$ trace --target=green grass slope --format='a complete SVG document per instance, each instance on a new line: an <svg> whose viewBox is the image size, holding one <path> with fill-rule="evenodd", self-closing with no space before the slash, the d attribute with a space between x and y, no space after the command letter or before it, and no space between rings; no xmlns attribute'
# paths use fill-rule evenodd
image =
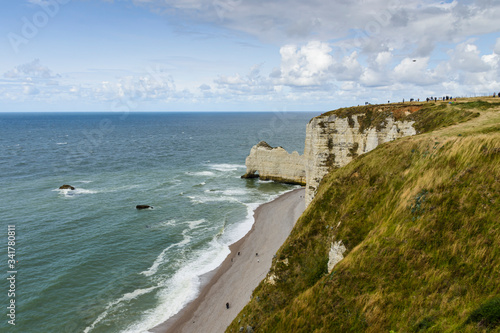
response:
<svg viewBox="0 0 500 333"><path fill-rule="evenodd" d="M290 236L277 254L267 278L255 289L251 300L225 332L246 331L249 325L258 332L500 332L500 105L483 100L471 100L452 105L435 104L436 112L419 116L419 125L433 131L383 144L373 151L360 156L345 167L333 170L325 177L314 200L298 221ZM327 266L330 244L341 239L346 248L345 258L328 274ZM469 121L460 123L464 118L452 116L465 110L475 113L478 117L463 116Z"/></svg>

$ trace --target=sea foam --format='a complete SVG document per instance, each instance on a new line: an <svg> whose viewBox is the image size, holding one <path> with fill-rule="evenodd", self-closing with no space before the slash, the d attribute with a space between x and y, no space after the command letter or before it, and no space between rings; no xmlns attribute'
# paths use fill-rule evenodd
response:
<svg viewBox="0 0 500 333"><path fill-rule="evenodd" d="M224 260L230 253L229 246L245 236L250 230L254 222L253 213L260 203L245 204L247 210L247 214L244 220L227 228L223 228L221 237L217 234L205 248L195 252L188 261L173 276L162 283L163 287L159 290L158 295L159 303L157 307L145 314L141 320L128 327L124 332L129 333L145 332L164 322L180 311L185 305L197 297L201 287L201 276L215 269L221 265ZM154 269L158 269L165 257L166 253L178 244L175 244L164 250L157 259L151 268L143 275L151 276ZM203 219L198 221L185 222L192 227L197 227L205 221Z"/></svg>
<svg viewBox="0 0 500 333"><path fill-rule="evenodd" d="M211 171L200 171L198 172L187 172L184 174L191 176L200 176L211 177L215 176L215 173Z"/></svg>
<svg viewBox="0 0 500 333"><path fill-rule="evenodd" d="M229 247L214 238L206 248L198 251L170 278L161 283L161 289L157 295L159 302L158 306L144 314L140 321L129 326L124 332L131 333L144 332L164 322L181 310L185 305L194 299L197 295L201 286L201 276L219 267L230 252Z"/></svg>
<svg viewBox="0 0 500 333"><path fill-rule="evenodd" d="M127 302L147 293L151 292L159 287L157 286L143 289L137 289L132 292L124 294L123 296L116 300L108 303L104 312L100 314L92 324L84 329L84 333L88 333L101 321L105 318L112 309L122 303Z"/></svg>
<svg viewBox="0 0 500 333"><path fill-rule="evenodd" d="M235 164L213 164L209 166L211 167L210 168L215 170L224 172L233 171L237 171L238 169L242 169L247 167L245 165Z"/></svg>
<svg viewBox="0 0 500 333"><path fill-rule="evenodd" d="M58 189L54 189L51 191L56 191L60 193L62 195L67 198L71 198L82 194L95 194L100 192L96 190L85 189L81 188L75 188L74 190L68 189L62 189L56 188Z"/></svg>

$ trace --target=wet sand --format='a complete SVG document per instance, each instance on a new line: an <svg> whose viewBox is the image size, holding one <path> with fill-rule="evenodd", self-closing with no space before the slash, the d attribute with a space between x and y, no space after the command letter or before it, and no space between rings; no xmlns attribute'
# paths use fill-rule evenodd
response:
<svg viewBox="0 0 500 333"><path fill-rule="evenodd" d="M224 332L226 328L249 301L253 291L266 276L271 266L272 259L274 255L284 242L290 233L295 223L305 209L304 199L305 189L301 188L287 193L268 203L259 206L254 212L255 222L249 233L243 238L230 247L231 252L220 267L203 277L203 287L198 297L177 314L162 324L156 327L152 332L161 333L196 333L194 332L217 333ZM229 310L225 307L229 302Z"/></svg>

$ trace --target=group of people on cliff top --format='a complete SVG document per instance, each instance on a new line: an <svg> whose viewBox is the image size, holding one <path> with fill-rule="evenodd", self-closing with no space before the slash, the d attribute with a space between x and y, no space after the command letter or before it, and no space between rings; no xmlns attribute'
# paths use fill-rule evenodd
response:
<svg viewBox="0 0 500 333"><path fill-rule="evenodd" d="M448 96L438 97L431 96L426 98L426 102L437 102L438 100L443 101L453 101L453 98L452 96ZM492 97L497 97L497 95L500 99L500 92L497 93L493 93ZM409 102L414 102L416 100L413 98L410 98ZM369 102L365 102L365 105L371 105L371 103ZM390 99L387 103L389 104L391 103ZM405 99L403 99L402 102L405 103ZM416 101L420 102L420 99L417 99ZM456 101L457 98L454 99Z"/></svg>
<svg viewBox="0 0 500 333"><path fill-rule="evenodd" d="M433 96L426 98L426 102L432 101L436 102L438 99L444 101L452 100L454 98L451 96L444 96L440 98L436 97L431 97Z"/></svg>
<svg viewBox="0 0 500 333"><path fill-rule="evenodd" d="M435 97L431 96L426 98L426 102L432 101L436 102L439 100L446 101L453 100L453 97L451 96ZM409 102L414 102L415 100L414 98L410 98ZM420 102L420 99L417 99L418 102ZM405 101L405 99L403 99L403 104ZM390 103L390 101L387 102ZM500 98L500 93L499 96Z"/></svg>
<svg viewBox="0 0 500 333"><path fill-rule="evenodd" d="M437 102L438 100L445 101L452 101L453 99L453 97L452 96L448 96L438 97L431 96L426 98L426 102L432 101ZM492 97L499 97L500 99L500 92L496 93L493 93ZM409 101L411 102L415 101L412 97ZM405 101L405 99L403 99L403 104ZM365 104L369 104L368 102ZM420 101L420 99L417 100ZM390 101L387 102L390 103ZM456 98L455 99L456 101Z"/></svg>

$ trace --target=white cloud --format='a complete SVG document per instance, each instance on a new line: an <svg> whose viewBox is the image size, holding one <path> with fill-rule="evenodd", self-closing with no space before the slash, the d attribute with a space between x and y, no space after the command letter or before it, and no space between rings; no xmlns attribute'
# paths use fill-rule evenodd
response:
<svg viewBox="0 0 500 333"><path fill-rule="evenodd" d="M276 83L291 86L315 86L322 85L332 77L332 66L335 62L331 54L332 48L326 43L317 41L313 41L301 47L294 45L285 45L280 49L281 59L281 66L279 72L275 71L271 76L276 78Z"/></svg>
<svg viewBox="0 0 500 333"><path fill-rule="evenodd" d="M79 94L81 90L81 88L82 87L78 86L74 85L76 86L72 86L69 88L69 92L75 94Z"/></svg>
<svg viewBox="0 0 500 333"><path fill-rule="evenodd" d="M363 72L363 68L358 61L358 53L355 51L350 54L351 55L346 56L339 62L334 65L335 79L339 81L355 81L360 77Z"/></svg>
<svg viewBox="0 0 500 333"><path fill-rule="evenodd" d="M383 95L385 100L398 100L444 94L486 93L490 90L500 88L499 78L500 56L494 53L483 55L472 41L458 44L454 50L448 53L448 58L442 59L438 62L430 57L402 57L390 51L362 55L355 51L342 57L337 56L343 52L335 51L330 43L316 41L301 45L286 45L280 49L281 65L270 73L267 79L257 71L258 75L247 75L221 76L216 82L222 90L218 92L226 96L237 95L241 98L245 95L268 94L269 99L285 97L292 101L321 97L328 101L332 96L358 98L362 97L374 102ZM322 91L330 95L320 95Z"/></svg>
<svg viewBox="0 0 500 333"><path fill-rule="evenodd" d="M379 68L384 68L392 62L393 57L392 53L388 51L384 51L377 54L375 59L375 63L378 69Z"/></svg>
<svg viewBox="0 0 500 333"><path fill-rule="evenodd" d="M390 80L388 72L384 73L380 72L370 68L365 68L362 74L359 79L359 81L363 86L370 87L376 87L385 86L389 84Z"/></svg>
<svg viewBox="0 0 500 333"><path fill-rule="evenodd" d="M500 55L500 37L497 41L492 54L479 49L469 37L500 32L500 2L488 0L453 1L449 2L426 0L407 1L395 0L389 2L381 0L336 0L332 1L314 0L305 2L300 0L277 1L211 0L191 0L187 3L179 0L150 0L148 5L166 9L166 13L181 13L182 17L232 31L243 32L280 47L281 62L272 72L252 79L247 75L239 74L220 76L215 80L218 90L212 89L211 93L241 97L245 94L265 94L286 96L287 91L293 90L293 99L312 98L312 92L329 91L345 98L347 90L353 96L363 90L365 94L380 95L372 89L384 89L388 91L416 91L419 85L422 93L435 93L464 85L463 91L489 89L497 84L498 58L492 55ZM443 45L452 45L453 49L442 57Z"/></svg>
<svg viewBox="0 0 500 333"><path fill-rule="evenodd" d="M227 76L223 75L221 76L217 79L214 81L219 85L226 86L241 85L249 83L251 83L251 80L244 81L246 80L239 74L235 74L234 76Z"/></svg>
<svg viewBox="0 0 500 333"><path fill-rule="evenodd" d="M185 98L189 95L184 91L178 91L172 77L163 68L149 68L143 74L122 76L114 80L102 81L98 83L89 83L83 84L57 74L53 74L52 70L41 64L40 60L36 59L31 62L17 66L3 75L4 79L0 83L5 82L0 87L0 97L11 100L23 100L23 98L30 98L45 102L58 100L63 102L77 99L81 101L90 100L97 103L121 102L129 107L134 107L144 102L153 101L157 102L167 100L171 98Z"/></svg>
<svg viewBox="0 0 500 333"><path fill-rule="evenodd" d="M26 95L36 95L40 93L40 91L33 85L24 85L23 89L23 93Z"/></svg>
<svg viewBox="0 0 500 333"><path fill-rule="evenodd" d="M300 0L275 1L253 0L129 0L139 6L147 6L160 15L169 15L174 19L166 21L181 29L199 30L205 34L218 35L222 53L230 49L225 41L234 38L231 42L251 41L256 44L254 37L266 42L265 49L276 48L276 61L250 67L244 60L234 59L245 67L221 74L197 75L192 68L189 78L177 77L179 84L165 70L152 73L102 74L106 79L80 81L78 77L57 74L37 59L4 72L0 80L0 96L38 99L85 99L107 102L118 100L159 103L175 100L189 101L202 104L208 99L220 101L287 100L298 104L338 98L355 100L363 96L391 98L409 93L436 94L456 92L500 90L500 37L492 41L491 36L500 30L500 2L491 0L456 0L449 2L429 0L404 1L360 0L312 0L307 2ZM40 4L46 0L27 0L32 4ZM182 75L180 70L174 74Z"/></svg>
<svg viewBox="0 0 500 333"><path fill-rule="evenodd" d="M394 73L396 81L402 83L409 83L419 85L430 85L439 82L439 78L434 71L429 69L429 57L419 58L414 59L408 58L403 59L394 69Z"/></svg>
<svg viewBox="0 0 500 333"><path fill-rule="evenodd" d="M450 64L454 69L458 69L462 70L466 72L484 72L490 70L491 66L484 62L480 55L480 51L478 50L477 46L468 42L458 44L455 50L451 51L451 59Z"/></svg>
<svg viewBox="0 0 500 333"><path fill-rule="evenodd" d="M100 99L105 101L118 100L123 100L132 101L136 103L144 101L156 100L161 101L169 98L176 94L176 87L173 78L168 75L161 75L161 73L156 73L153 75L127 76L121 78L115 82L103 81L100 86L93 89L93 94Z"/></svg>
<svg viewBox="0 0 500 333"><path fill-rule="evenodd" d="M41 63L39 59L34 59L33 61L17 66L3 74L3 80L4 84L0 86L0 96L8 100L21 101L32 98L40 101L52 99L52 95L58 95L60 91L65 88L61 87L59 81L61 77L59 74L54 74L53 71Z"/></svg>
<svg viewBox="0 0 500 333"><path fill-rule="evenodd" d="M496 43L494 47L494 52L499 55L500 55L500 39L499 37L496 41Z"/></svg>
<svg viewBox="0 0 500 333"><path fill-rule="evenodd" d="M499 68L500 60L500 56L497 54L491 54L489 55L483 55L481 58L482 61L491 68L491 69L496 70Z"/></svg>
<svg viewBox="0 0 500 333"><path fill-rule="evenodd" d="M337 44L346 46L349 51L355 46L360 47L366 52L382 52L391 47L402 48L409 47L414 48L414 56L427 57L438 42L446 41L457 42L469 36L496 32L500 31L500 2L486 0L441 2L426 0L407 1L395 0L388 2L384 0L354 0L350 1L342 0L329 1L319 0L304 1L300 0L276 1L257 0L253 1L235 0L150 0L146 1L134 1L138 4L150 6L157 10L161 8L163 13L179 15L197 22L202 22L249 34L267 42L294 44L306 43L312 39L327 41L342 38Z"/></svg>
<svg viewBox="0 0 500 333"><path fill-rule="evenodd" d="M9 71L4 73L4 77L10 79L26 79L30 78L43 79L49 79L59 77L59 75L54 75L51 70L47 67L42 65L39 59L36 59L31 62L20 65Z"/></svg>
<svg viewBox="0 0 500 333"><path fill-rule="evenodd" d="M269 79L261 75L261 65L256 65L252 67L247 75L236 74L232 76L220 76L213 82L217 84L218 89L217 94L221 96L225 95L229 96L233 95L237 96L242 95L246 95L250 98L253 96L271 94L274 92L274 88Z"/></svg>

